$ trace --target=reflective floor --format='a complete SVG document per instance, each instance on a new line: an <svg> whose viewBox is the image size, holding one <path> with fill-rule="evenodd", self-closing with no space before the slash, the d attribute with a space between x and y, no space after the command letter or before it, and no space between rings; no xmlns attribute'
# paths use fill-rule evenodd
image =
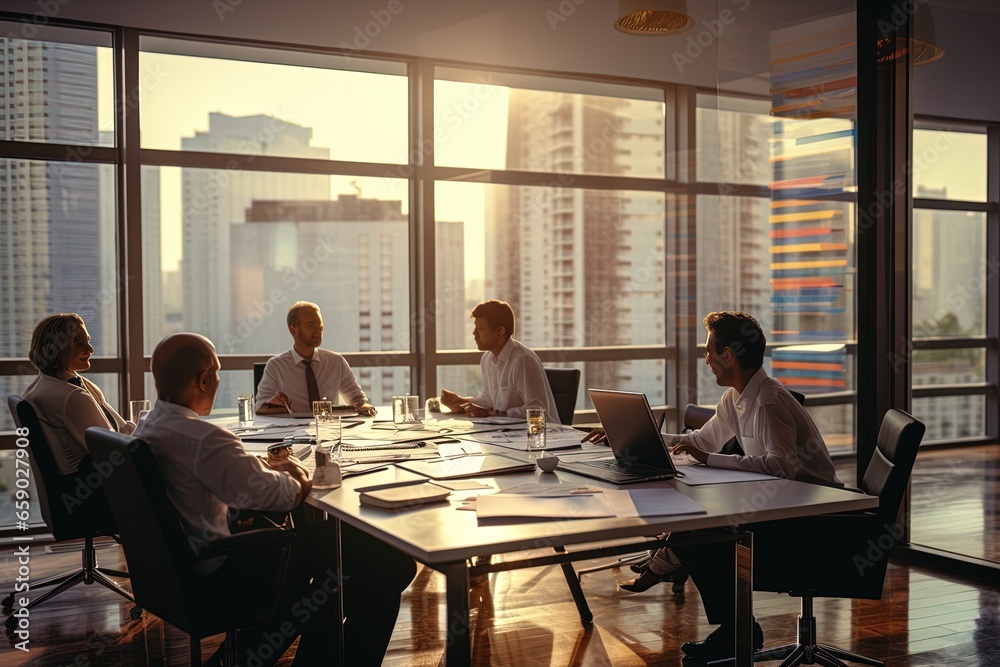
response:
<svg viewBox="0 0 1000 667"><path fill-rule="evenodd" d="M697 590L689 581L683 599L675 599L664 585L639 595L620 592L616 584L634 576L627 570L609 570L585 576L583 585L596 619L591 628L582 627L559 569L551 568L496 574L472 590L476 665L680 665L679 643L704 636L713 628L705 623ZM821 641L884 660L891 667L909 665L1000 665L1000 583L967 581L937 572L897 563L890 567L882 601L817 599L816 608ZM147 614L137 621L129 619L129 606L108 590L79 586L32 613L29 653L4 646L0 653L0 665L184 665L187 661L187 637ZM917 460L922 469L915 479L914 504L926 535L945 544L957 533L979 534L983 553L996 555L996 448L971 450L945 450ZM402 611L385 662L386 666L441 665L444 648L444 581L438 574L423 568L404 596ZM767 647L794 640L798 601L778 594L756 593L754 610L764 630ZM42 545L35 545L31 576L43 577L79 564L77 553L42 554ZM0 549L0 581L5 592L17 573L11 546ZM100 550L100 562L107 567L125 566L116 545ZM220 637L204 642L204 656L214 651ZM853 482L852 470L845 464L841 478ZM955 470L979 471L978 483L972 471L964 476ZM942 462L936 469L930 459L940 456ZM280 664L291 664L291 652Z"/></svg>

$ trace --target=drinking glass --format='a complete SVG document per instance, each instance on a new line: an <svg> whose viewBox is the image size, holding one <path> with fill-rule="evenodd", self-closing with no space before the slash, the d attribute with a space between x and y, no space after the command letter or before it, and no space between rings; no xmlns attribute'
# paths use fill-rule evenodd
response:
<svg viewBox="0 0 1000 667"><path fill-rule="evenodd" d="M393 420L394 424L414 424L419 422L417 417L419 401L419 397L414 395L392 396Z"/></svg>
<svg viewBox="0 0 1000 667"><path fill-rule="evenodd" d="M543 451L546 447L546 421L545 410L541 408L528 408L526 412L527 416L527 427L528 443L527 447L529 451Z"/></svg>
<svg viewBox="0 0 1000 667"><path fill-rule="evenodd" d="M253 425L254 417L254 398L252 393L239 393L237 396L238 420L240 427L248 427Z"/></svg>
<svg viewBox="0 0 1000 667"><path fill-rule="evenodd" d="M140 418L140 413L143 411L150 411L150 401L146 400L132 400L129 404L129 421L137 425Z"/></svg>
<svg viewBox="0 0 1000 667"><path fill-rule="evenodd" d="M316 424L316 446L318 451L328 454L331 460L338 461L340 457L342 430L341 419L339 415L334 415L332 401L327 400L313 401L313 412Z"/></svg>

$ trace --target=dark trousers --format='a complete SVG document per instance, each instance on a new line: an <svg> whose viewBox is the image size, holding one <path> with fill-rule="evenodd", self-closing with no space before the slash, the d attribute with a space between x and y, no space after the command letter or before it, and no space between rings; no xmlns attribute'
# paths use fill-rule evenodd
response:
<svg viewBox="0 0 1000 667"><path fill-rule="evenodd" d="M702 598L708 620L711 624L732 625L735 613L735 556L733 543L725 543L690 547L672 547L675 556L688 571ZM753 567L754 587L777 592L790 590L797 584L796 566L792 554L789 541L788 522L779 521L751 524L745 527L753 532Z"/></svg>
<svg viewBox="0 0 1000 667"><path fill-rule="evenodd" d="M334 552L334 524L330 522L309 523L298 521L293 531L296 535L287 572L283 597L278 604L275 618L260 627L240 632L238 664L247 667L264 667L274 664L297 637L301 636L293 665L335 665L336 631L340 620L334 612L332 600L336 592L336 560ZM343 560L344 644L345 664L352 666L380 665L390 640L400 606L400 595L416 575L416 565L412 559L374 538L346 524L341 525L341 552ZM216 580L212 584L242 588L252 586L261 579L261 574L248 559L229 558L218 571L209 576Z"/></svg>

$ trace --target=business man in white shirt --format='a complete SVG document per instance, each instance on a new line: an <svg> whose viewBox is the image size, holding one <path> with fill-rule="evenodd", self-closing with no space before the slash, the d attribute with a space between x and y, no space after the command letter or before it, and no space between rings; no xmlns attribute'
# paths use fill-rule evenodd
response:
<svg viewBox="0 0 1000 667"><path fill-rule="evenodd" d="M686 454L707 466L756 472L833 487L843 487L822 436L806 410L777 380L768 376L762 367L767 342L759 323L745 312L721 311L708 314L703 321L707 334L705 349L706 361L718 385L730 388L723 395L712 418L700 429L685 435L663 435L664 444L676 454ZM680 647L687 657L708 662L734 656L732 620L735 608L734 555L730 545L708 545L659 551L642 576L624 589L640 593L654 582L674 580L684 567L699 589L709 622L721 626L701 642L686 642ZM785 521L747 524L754 536L754 581L767 583L765 590L779 590L795 570L788 545L790 527ZM764 641L759 625L754 623L753 649L759 649ZM735 453L724 453L723 447L735 438Z"/></svg>
<svg viewBox="0 0 1000 667"><path fill-rule="evenodd" d="M545 408L547 421L559 422L558 411L541 362L532 350L513 338L515 327L514 312L508 303L497 300L489 300L477 305L470 315L474 320L474 336L478 349L484 352L480 363L484 388L474 397L464 397L446 389L442 390L441 403L455 412L477 417L496 416L525 417L527 408Z"/></svg>
<svg viewBox="0 0 1000 667"><path fill-rule="evenodd" d="M312 302L298 301L290 307L286 319L289 332L293 339L293 348L270 359L266 364L263 376L257 390L256 411L260 414L312 413L312 401L324 399L334 403L352 405L359 414L373 416L376 409L370 404L345 358L337 353L320 348L323 340L324 325L319 306Z"/></svg>

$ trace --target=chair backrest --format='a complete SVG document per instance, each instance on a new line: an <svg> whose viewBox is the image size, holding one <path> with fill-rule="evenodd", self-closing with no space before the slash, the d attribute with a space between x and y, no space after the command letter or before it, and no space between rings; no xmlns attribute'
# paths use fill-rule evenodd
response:
<svg viewBox="0 0 1000 667"><path fill-rule="evenodd" d="M699 429L707 423L715 413L715 409L692 404L686 404L683 414L683 429L692 431Z"/></svg>
<svg viewBox="0 0 1000 667"><path fill-rule="evenodd" d="M567 425L572 425L578 395L581 371L575 368L545 368L544 370L558 410L560 423Z"/></svg>
<svg viewBox="0 0 1000 667"><path fill-rule="evenodd" d="M873 453L859 487L866 493L879 496L878 518L882 524L893 524L896 520L911 474L920 443L925 432L924 424L902 410L890 409L884 417L878 433L876 449Z"/></svg>
<svg viewBox="0 0 1000 667"><path fill-rule="evenodd" d="M33 406L19 395L10 395L8 399L8 407L17 426L26 429L35 494L38 501L43 519L56 541L116 534L115 524L102 489L90 479L91 468L90 456L81 461L79 474L61 475L51 448Z"/></svg>
<svg viewBox="0 0 1000 667"><path fill-rule="evenodd" d="M258 392L258 388L263 376L266 362L255 362L253 365L253 377L254 397L256 398Z"/></svg>
<svg viewBox="0 0 1000 667"><path fill-rule="evenodd" d="M199 579L193 567L194 553L188 545L178 514L167 496L162 474L148 446L143 440L93 427L86 430L86 439L97 470L103 479L103 486L119 528L122 545L129 567L131 585L138 605L186 632L192 632L188 601L195 597L191 588L197 585Z"/></svg>

